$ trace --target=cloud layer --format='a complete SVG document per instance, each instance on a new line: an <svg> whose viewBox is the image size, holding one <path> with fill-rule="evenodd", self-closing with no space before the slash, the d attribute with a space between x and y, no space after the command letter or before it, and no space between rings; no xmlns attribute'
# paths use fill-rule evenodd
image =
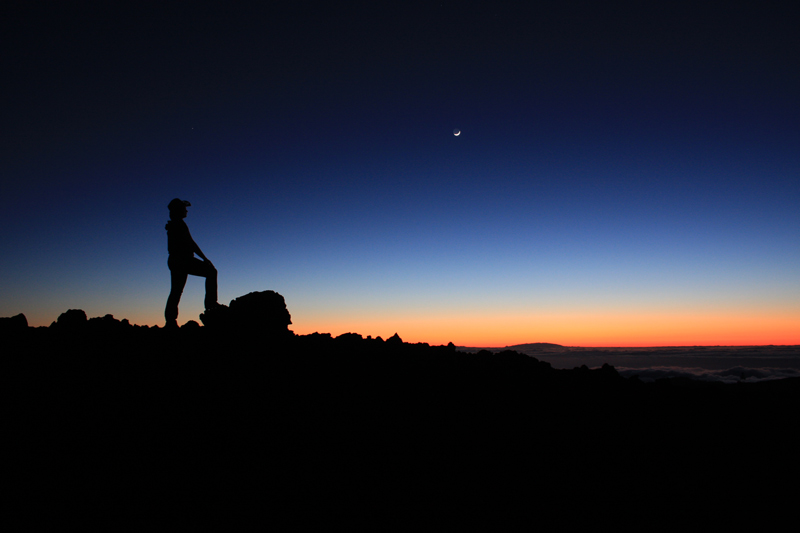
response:
<svg viewBox="0 0 800 533"><path fill-rule="evenodd" d="M642 381L649 382L664 378L685 377L709 381L719 381L727 383L743 382L752 383L762 381L795 377L800 377L800 370L791 368L780 368L768 367L756 368L739 366L721 370L712 370L695 367L668 367L661 366L649 368L634 368L618 367L617 371L624 377L638 376Z"/></svg>

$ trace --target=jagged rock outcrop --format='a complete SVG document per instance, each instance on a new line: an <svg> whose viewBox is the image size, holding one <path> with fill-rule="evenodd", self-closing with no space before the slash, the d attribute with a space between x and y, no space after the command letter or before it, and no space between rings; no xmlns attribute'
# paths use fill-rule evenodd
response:
<svg viewBox="0 0 800 533"><path fill-rule="evenodd" d="M229 306L220 305L201 314L200 318L204 325L211 330L233 330L269 336L275 338L289 337L294 334L287 328L291 323L291 317L283 296L274 291L268 290L259 292L252 292L231 301Z"/></svg>
<svg viewBox="0 0 800 533"><path fill-rule="evenodd" d="M102 317L94 317L89 319L87 324L88 328L91 332L98 333L111 334L119 332L131 327L130 323L127 319L117 320L112 314L107 314Z"/></svg>
<svg viewBox="0 0 800 533"><path fill-rule="evenodd" d="M85 311L78 309L70 309L59 315L58 319L50 325L51 328L59 330L78 331L85 327L88 323L88 319Z"/></svg>
<svg viewBox="0 0 800 533"><path fill-rule="evenodd" d="M396 346L397 345L402 345L403 343L402 339L399 337L398 333L395 333L394 335L388 338L385 342L390 345Z"/></svg>
<svg viewBox="0 0 800 533"><path fill-rule="evenodd" d="M6 334L23 332L27 330L28 326L27 320L24 314L21 313L11 317L0 317L0 333Z"/></svg>

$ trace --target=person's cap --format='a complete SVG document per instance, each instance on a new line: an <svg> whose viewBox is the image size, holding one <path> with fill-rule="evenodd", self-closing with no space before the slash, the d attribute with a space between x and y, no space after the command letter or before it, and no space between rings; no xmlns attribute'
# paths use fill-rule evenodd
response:
<svg viewBox="0 0 800 533"><path fill-rule="evenodd" d="M181 207L185 207L192 206L190 202L183 200L178 199L180 198L175 198L168 203L168 208L171 212L172 211Z"/></svg>

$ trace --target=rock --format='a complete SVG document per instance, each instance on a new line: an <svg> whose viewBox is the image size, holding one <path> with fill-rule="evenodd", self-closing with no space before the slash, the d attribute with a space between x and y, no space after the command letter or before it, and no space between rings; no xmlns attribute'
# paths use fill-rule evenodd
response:
<svg viewBox="0 0 800 533"><path fill-rule="evenodd" d="M204 325L210 329L233 329L239 332L266 335L277 338L294 335L288 328L292 321L283 296L276 292L269 290L258 292L253 292L235 299L231 301L229 307L221 305L207 311L199 316Z"/></svg>
<svg viewBox="0 0 800 533"><path fill-rule="evenodd" d="M230 329L233 323L229 307L221 304L211 309L207 309L204 313L201 313L199 317L204 326L208 327L209 329L222 330Z"/></svg>
<svg viewBox="0 0 800 533"><path fill-rule="evenodd" d="M22 332L28 330L28 325L27 320L24 314L21 313L11 317L0 317L0 333L6 334Z"/></svg>
<svg viewBox="0 0 800 533"><path fill-rule="evenodd" d="M237 321L243 321L255 323L266 322L277 327L286 328L292 323L291 318L285 303L283 296L273 291L269 290L260 292L253 292L235 299L230 302L230 308Z"/></svg>
<svg viewBox="0 0 800 533"><path fill-rule="evenodd" d="M94 317L89 319L87 324L89 329L92 333L107 334L113 334L122 331L127 326L129 326L127 320L123 321L115 319L113 315L107 314L102 317Z"/></svg>
<svg viewBox="0 0 800 533"><path fill-rule="evenodd" d="M387 344L392 345L402 345L403 343L402 339L399 336L396 332L393 336L389 337L386 341Z"/></svg>
<svg viewBox="0 0 800 533"><path fill-rule="evenodd" d="M50 327L61 330L77 331L85 327L88 322L87 315L83 310L77 309L70 309L58 316L57 321L52 323Z"/></svg>

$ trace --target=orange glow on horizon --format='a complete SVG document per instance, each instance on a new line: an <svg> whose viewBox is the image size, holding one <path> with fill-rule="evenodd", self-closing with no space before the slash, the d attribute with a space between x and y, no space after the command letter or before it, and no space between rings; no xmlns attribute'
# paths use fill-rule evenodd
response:
<svg viewBox="0 0 800 533"><path fill-rule="evenodd" d="M293 314L290 329L300 336L316 332L338 335L349 332L386 339L396 333L407 343L423 342L433 345L452 343L459 346L501 347L528 343L543 342L579 347L729 346L766 345L800 345L800 313L735 313L717 314L703 313L657 312L623 313L576 312L576 313L485 315L465 312L459 316L410 316L399 313L376 317L367 315L311 316ZM164 326L164 320L160 312L114 316L119 319L126 318L133 324ZM181 313L179 324L194 320L199 322L199 318L191 313ZM28 322L32 326L46 326L58 317L54 316L41 323ZM90 318L97 315L87 312Z"/></svg>
<svg viewBox="0 0 800 533"><path fill-rule="evenodd" d="M349 332L386 338L397 332L405 342L426 342L433 345L452 343L461 346L501 347L536 342L546 342L569 346L604 347L692 346L800 345L800 316L769 314L746 315L734 314L715 316L699 314L619 314L608 315L590 314L567 314L544 316L464 316L456 318L427 317L423 318L404 318L398 317L324 320L314 325L296 323L292 329L298 334L329 332L335 336Z"/></svg>

